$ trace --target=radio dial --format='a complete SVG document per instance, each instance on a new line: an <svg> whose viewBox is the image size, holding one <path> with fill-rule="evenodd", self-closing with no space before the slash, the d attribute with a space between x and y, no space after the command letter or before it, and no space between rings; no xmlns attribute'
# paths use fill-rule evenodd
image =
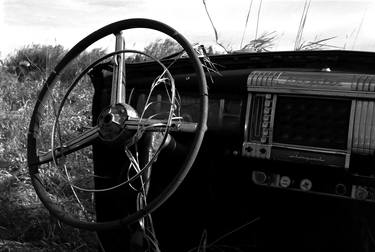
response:
<svg viewBox="0 0 375 252"><path fill-rule="evenodd" d="M335 190L336 194L341 195L345 195L347 191L346 186L343 184L337 184L335 188Z"/></svg>
<svg viewBox="0 0 375 252"><path fill-rule="evenodd" d="M282 176L280 179L280 182L279 183L280 187L286 188L290 186L291 185L291 181L290 177L286 176Z"/></svg>
<svg viewBox="0 0 375 252"><path fill-rule="evenodd" d="M259 184L265 184L267 179L267 175L263 172L259 171L253 171L253 177L252 175L254 183Z"/></svg>
<svg viewBox="0 0 375 252"><path fill-rule="evenodd" d="M369 194L368 190L365 187L359 186L356 188L355 197L357 199L363 200L367 199L367 198Z"/></svg>
<svg viewBox="0 0 375 252"><path fill-rule="evenodd" d="M301 179L300 185L300 189L304 191L308 191L311 190L312 186L312 181L309 179L303 179L302 181Z"/></svg>

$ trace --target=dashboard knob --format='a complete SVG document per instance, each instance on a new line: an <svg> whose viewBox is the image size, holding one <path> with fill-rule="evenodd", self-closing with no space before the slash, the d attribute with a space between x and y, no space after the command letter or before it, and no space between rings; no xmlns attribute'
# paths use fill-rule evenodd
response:
<svg viewBox="0 0 375 252"><path fill-rule="evenodd" d="M300 189L304 191L308 191L311 190L312 186L312 181L310 179L304 178L306 179L302 179L300 183Z"/></svg>
<svg viewBox="0 0 375 252"><path fill-rule="evenodd" d="M267 179L267 175L264 172L260 171L253 171L252 178L254 182L254 183L259 184L265 184Z"/></svg>
<svg viewBox="0 0 375 252"><path fill-rule="evenodd" d="M339 195L345 195L347 191L346 185L340 183L336 185L335 188L335 193Z"/></svg>
<svg viewBox="0 0 375 252"><path fill-rule="evenodd" d="M286 176L282 176L280 179L279 183L280 187L286 188L290 186L291 185L291 181L290 177Z"/></svg>
<svg viewBox="0 0 375 252"><path fill-rule="evenodd" d="M357 199L364 200L368 198L368 194L369 194L367 189L361 186L359 186L356 188L355 197Z"/></svg>

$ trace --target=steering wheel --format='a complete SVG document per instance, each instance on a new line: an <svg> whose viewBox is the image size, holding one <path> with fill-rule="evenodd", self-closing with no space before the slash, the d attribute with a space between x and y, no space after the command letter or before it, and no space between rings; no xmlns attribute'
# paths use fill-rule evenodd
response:
<svg viewBox="0 0 375 252"><path fill-rule="evenodd" d="M40 92L32 114L28 132L27 151L29 172L32 183L39 198L50 213L63 222L75 227L93 230L116 229L140 220L163 204L178 188L194 163L205 134L208 111L208 94L205 76L200 60L191 45L180 33L163 23L147 19L128 19L110 24L92 33L78 43L66 54L48 77ZM194 136L184 161L168 185L149 202L141 200L136 210L123 218L102 222L96 220L95 207L89 207L90 203L95 205L95 194L130 186L141 181L141 188L149 183L149 171L161 150L176 131L188 132ZM178 114L179 98L172 75L168 67L152 56L135 50L125 50L122 32L133 28L143 28L159 31L174 39L185 51L194 70L199 102L199 119L195 122L186 122ZM82 120L76 115L87 114L70 105L79 102L85 91L75 91L79 85L87 86L85 75L105 60L112 60L112 76L110 105L102 109L93 127L81 127L76 125ZM127 177L111 188L96 188L94 180L99 176L85 166L87 162L92 162L92 146L98 143L111 147L120 144L124 149L119 152L130 160L128 169L132 168L134 175ZM125 71L125 53L140 54L158 63L161 72L151 84L150 91L142 112L138 112L130 103L131 97L127 89ZM116 51L99 58L81 71L70 85L63 84L61 77L80 55L97 41L113 34L116 40ZM138 144L146 132L150 132L160 138L151 158L142 166L137 162L138 148L146 148ZM153 115L148 117L145 111L156 102L150 100L155 89L166 90L165 93L168 98L167 107L164 118ZM84 163L76 161L77 157L85 159ZM72 93L79 98L71 100ZM77 170L87 172L87 174L78 173ZM141 198L147 193L144 189ZM63 113L67 119L62 119ZM64 129L69 126L69 130Z"/></svg>

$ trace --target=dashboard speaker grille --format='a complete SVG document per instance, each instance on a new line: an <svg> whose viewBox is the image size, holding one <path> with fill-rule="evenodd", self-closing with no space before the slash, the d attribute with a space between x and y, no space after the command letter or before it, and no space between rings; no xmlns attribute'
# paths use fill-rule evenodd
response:
<svg viewBox="0 0 375 252"><path fill-rule="evenodd" d="M278 96L274 123L273 142L294 145L318 147L318 148L347 149L347 144L351 105L351 101L344 99L305 97L283 96Z"/></svg>

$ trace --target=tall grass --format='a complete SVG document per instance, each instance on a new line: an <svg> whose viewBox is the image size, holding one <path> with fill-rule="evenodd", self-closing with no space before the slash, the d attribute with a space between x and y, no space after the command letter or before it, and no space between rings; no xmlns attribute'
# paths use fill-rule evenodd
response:
<svg viewBox="0 0 375 252"><path fill-rule="evenodd" d="M224 46L224 44L220 41L217 30L209 12L207 5L206 0L202 0L203 5L212 28L214 32L215 38L215 43L221 47L226 53L239 52L263 52L271 50L274 45L274 41L277 39L276 32L265 32L258 38L259 21L260 22L262 3L263 1L261 0L258 7L255 37L243 46L245 34L247 28L252 6L253 0L250 1L249 9L248 9L243 31L239 50L234 50L228 46Z"/></svg>
<svg viewBox="0 0 375 252"><path fill-rule="evenodd" d="M260 52L266 52L271 51L274 45L274 44L278 37L275 31L273 32L266 32L264 33L260 36L255 39L252 40L247 44L241 48L241 51Z"/></svg>
<svg viewBox="0 0 375 252"><path fill-rule="evenodd" d="M294 50L301 50L302 39L303 33L305 27L308 14L310 8L311 0L305 0L305 1L301 17L298 29L297 34L295 41Z"/></svg>
<svg viewBox="0 0 375 252"><path fill-rule="evenodd" d="M260 2L258 8L257 17L256 28L254 40L256 40L258 38L258 34L259 24L261 11L263 0L260 0Z"/></svg>
<svg viewBox="0 0 375 252"><path fill-rule="evenodd" d="M213 21L208 10L207 3L206 5L206 0L202 0L206 13L207 16L209 20L214 31L216 44L220 46L222 48L223 48L226 53L228 53L231 51L219 41L218 33Z"/></svg>
<svg viewBox="0 0 375 252"><path fill-rule="evenodd" d="M39 200L34 190L29 177L26 156L27 134L29 123L38 92L42 87L47 68L51 69L53 65L43 65L45 61L37 62L44 57L34 57L30 54L30 50L19 51L19 52L7 61L0 68L0 251L96 251L97 243L92 232L80 230L64 225L51 217ZM15 71L17 66L17 56L19 61L24 58L31 63L31 70L24 78L20 79L19 72ZM77 111L71 108L72 115L78 116ZM39 54L43 55L42 51L34 50ZM43 46L34 48L45 48ZM76 102L77 107L81 105Z"/></svg>
<svg viewBox="0 0 375 252"><path fill-rule="evenodd" d="M235 50L228 46L224 46L219 37L217 29L212 19L207 6L206 0L202 0L203 5L215 36L215 43L225 50L226 53L241 52L264 52L271 51L274 47L275 43L279 38L276 31L268 32L267 31L258 36L261 17L261 12L263 1L259 0L258 9L256 15L255 29L254 38L250 40L244 45L246 31L249 24L249 20L253 4L253 0L249 0L249 6L244 24L239 50ZM321 38L315 37L315 39L311 41L304 41L303 36L309 13L311 4L311 0L305 0L294 44L294 51L308 50L339 49L343 48L328 43L337 37L333 36L325 38ZM358 37L358 33L362 25L364 17L364 15L357 31L356 38Z"/></svg>
<svg viewBox="0 0 375 252"><path fill-rule="evenodd" d="M241 40L240 47L241 49L243 44L245 34L248 24L249 19L252 6L253 2L253 0L251 0L250 3L246 18L244 27Z"/></svg>
<svg viewBox="0 0 375 252"><path fill-rule="evenodd" d="M303 41L303 34L307 20L308 15L310 8L311 0L305 0L305 1L297 33L295 41L294 48L295 51L308 50L320 50L330 48L330 49L341 48L330 44L327 43L337 37L335 36L320 39L316 36L314 40L312 41Z"/></svg>
<svg viewBox="0 0 375 252"><path fill-rule="evenodd" d="M354 40L352 48L353 49L355 48L358 37L359 34L362 28L363 23L366 15L366 11L365 11L361 19L359 26L358 26L356 34Z"/></svg>

